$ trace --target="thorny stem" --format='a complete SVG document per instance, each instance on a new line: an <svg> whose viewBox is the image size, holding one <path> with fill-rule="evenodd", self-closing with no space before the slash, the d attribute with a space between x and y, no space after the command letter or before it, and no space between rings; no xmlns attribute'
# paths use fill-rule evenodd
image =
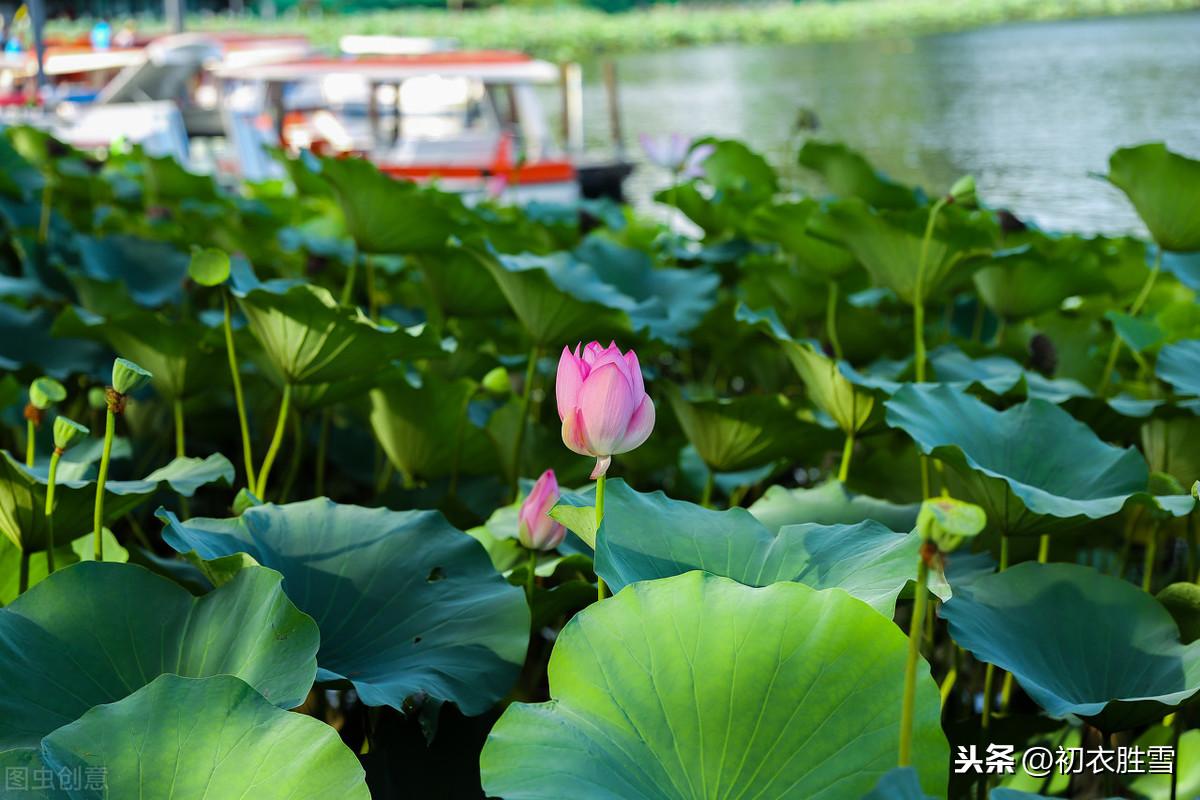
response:
<svg viewBox="0 0 1200 800"><path fill-rule="evenodd" d="M521 400L521 415L515 438L512 460L513 467L512 486L512 494L515 502L518 494L518 484L521 473L521 458L528 419L533 382L536 375L536 367L540 352L539 346L535 344L530 351L527 364Z"/></svg>
<svg viewBox="0 0 1200 800"><path fill-rule="evenodd" d="M184 418L182 400L176 397L173 401L173 412L175 431L175 442L176 458L182 458L185 456L185 437Z"/></svg>
<svg viewBox="0 0 1200 800"><path fill-rule="evenodd" d="M96 561L103 561L103 542L102 535L104 516L105 485L107 480L115 426L115 415L113 406L115 391L110 389L110 397L106 413L104 443L97 481L94 508L94 557Z"/></svg>
<svg viewBox="0 0 1200 800"><path fill-rule="evenodd" d="M912 300L913 306L914 366L916 383L924 382L926 375L926 351L924 333L925 316L924 299L924 279L930 245L937 216L947 202L944 196L934 203L929 213L922 241ZM920 455L920 469L923 499L929 499L930 493L929 458L924 455Z"/></svg>
<svg viewBox="0 0 1200 800"><path fill-rule="evenodd" d="M55 503L55 491L57 470L62 450L56 447L50 459L44 511L47 525L47 545L46 549L47 567L47 573L52 574L55 570L55 563L54 550L55 546L54 535L54 524L53 515Z"/></svg>
<svg viewBox="0 0 1200 800"><path fill-rule="evenodd" d="M700 505L705 508L711 508L712 495L715 485L715 473L711 468L708 470L700 501Z"/></svg>
<svg viewBox="0 0 1200 800"><path fill-rule="evenodd" d="M256 479L244 397L238 366L231 321L231 312L227 293L222 293L224 309L224 320L223 324L226 348L234 391L242 442L244 465L248 487L252 492L256 486Z"/></svg>
<svg viewBox="0 0 1200 800"><path fill-rule="evenodd" d="M1153 573L1155 564L1157 559L1158 529L1158 523L1156 522L1150 526L1149 537L1146 549L1143 568L1142 587L1145 592L1151 592Z"/></svg>
<svg viewBox="0 0 1200 800"><path fill-rule="evenodd" d="M270 471L280 448L283 438L290 410L291 384L285 383L274 433L262 465L259 471L258 482L255 494L261 499L265 499Z"/></svg>
<svg viewBox="0 0 1200 800"><path fill-rule="evenodd" d="M913 609L909 627L909 636L900 724L899 767L909 766L912 761L912 734L915 710L916 673L918 664L922 627L924 622L929 568L925 557L922 552L918 567Z"/></svg>
<svg viewBox="0 0 1200 800"><path fill-rule="evenodd" d="M838 473L838 481L844 484L848 478L853 452L855 441L855 433L852 431L847 434L843 449L841 460Z"/></svg>
<svg viewBox="0 0 1200 800"><path fill-rule="evenodd" d="M599 529L603 519L604 507L604 496L606 476L602 474L597 478L596 485L596 537L598 546ZM606 595L606 587L603 578L597 573L597 583L598 591L597 600L599 601L604 599Z"/></svg>
<svg viewBox="0 0 1200 800"><path fill-rule="evenodd" d="M36 452L35 440L37 427L32 419L27 419L27 426L26 457L26 466L30 468L34 467Z"/></svg>
<svg viewBox="0 0 1200 800"><path fill-rule="evenodd" d="M984 694L982 700L982 716L981 726L984 732L989 728L992 715L992 696L995 677L995 664L988 663L985 669L985 675ZM1002 572L1008 567L1009 545L1008 535L1001 533L1000 559L998 571Z"/></svg>
<svg viewBox="0 0 1200 800"><path fill-rule="evenodd" d="M322 410L315 458L314 479L314 496L324 496L324 486L326 462L326 456L332 413L329 408Z"/></svg>
<svg viewBox="0 0 1200 800"><path fill-rule="evenodd" d="M1128 310L1129 316L1136 316L1148 299L1151 291L1161 268L1162 248L1158 246L1153 266L1138 294ZM1107 396L1111 379L1117 362L1122 342L1120 337L1114 330L1114 336L1100 381L1096 389L1097 394L1101 396Z"/></svg>

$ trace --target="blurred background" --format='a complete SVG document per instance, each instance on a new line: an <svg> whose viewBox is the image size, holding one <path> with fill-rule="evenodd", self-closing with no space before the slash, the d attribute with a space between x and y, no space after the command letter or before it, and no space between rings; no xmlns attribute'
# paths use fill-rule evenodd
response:
<svg viewBox="0 0 1200 800"><path fill-rule="evenodd" d="M982 195L1048 228L1107 233L1140 232L1137 219L1115 190L1096 179L1113 147L1156 139L1183 153L1200 150L1200 128L1193 120L1200 93L1200 3L1195 0L849 0L838 2L649 3L632 0L449 0L267 1L163 0L43 0L47 37L88 41L104 25L111 41L144 41L175 30L301 35L316 48L335 53L344 35L452 39L459 49L512 49L550 62L579 64L582 144L591 153L613 148L616 123L622 159L646 166L637 134L740 138L788 169L786 156L806 134L845 142L895 178L937 189L964 173L976 175ZM626 195L642 209L671 178L660 169L635 169L625 184ZM0 2L9 50L34 47L22 24L32 6ZM539 87L550 130L564 132L560 86Z"/></svg>

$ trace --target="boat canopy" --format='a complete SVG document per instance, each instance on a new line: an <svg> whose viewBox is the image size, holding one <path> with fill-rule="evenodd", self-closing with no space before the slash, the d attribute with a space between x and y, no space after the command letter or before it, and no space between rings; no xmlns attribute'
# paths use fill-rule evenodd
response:
<svg viewBox="0 0 1200 800"><path fill-rule="evenodd" d="M318 79L337 74L351 74L373 83L399 83L411 78L430 76L475 78L487 83L553 83L559 79L559 69L552 63L535 59L522 53L505 51L445 51L408 55L393 55L330 57L316 57L284 62L253 65L223 65L215 70L216 76L232 80L286 83Z"/></svg>

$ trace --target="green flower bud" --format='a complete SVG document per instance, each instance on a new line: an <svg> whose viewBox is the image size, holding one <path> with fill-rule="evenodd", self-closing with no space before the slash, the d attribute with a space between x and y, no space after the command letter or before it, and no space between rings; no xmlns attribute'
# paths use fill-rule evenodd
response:
<svg viewBox="0 0 1200 800"><path fill-rule="evenodd" d="M55 419L53 427L53 437L56 450L65 451L82 439L90 434L89 428L61 415Z"/></svg>
<svg viewBox="0 0 1200 800"><path fill-rule="evenodd" d="M122 395L127 395L146 385L152 378L152 374L133 362L123 358L117 358L114 362L112 374L112 386L116 392Z"/></svg>
<svg viewBox="0 0 1200 800"><path fill-rule="evenodd" d="M481 383L485 390L493 394L508 394L511 390L511 385L507 370L503 367L498 366L487 373L483 378Z"/></svg>
<svg viewBox="0 0 1200 800"><path fill-rule="evenodd" d="M979 506L947 497L937 497L924 501L917 518L917 530L923 541L932 541L942 553L952 552L967 538L973 537L981 533L986 525L986 513Z"/></svg>
<svg viewBox="0 0 1200 800"><path fill-rule="evenodd" d="M225 282L230 276L231 268L229 256L223 251L215 249L202 249L195 246L192 250L191 261L188 268L189 277L195 282L203 286L216 286Z"/></svg>
<svg viewBox="0 0 1200 800"><path fill-rule="evenodd" d="M958 179L952 186L949 193L949 198L955 203L970 207L975 206L977 201L976 192L976 185L973 176L967 175Z"/></svg>
<svg viewBox="0 0 1200 800"><path fill-rule="evenodd" d="M67 395L65 387L58 381L52 378L43 376L33 381L29 389L29 402L39 410L45 410L54 404L63 401Z"/></svg>

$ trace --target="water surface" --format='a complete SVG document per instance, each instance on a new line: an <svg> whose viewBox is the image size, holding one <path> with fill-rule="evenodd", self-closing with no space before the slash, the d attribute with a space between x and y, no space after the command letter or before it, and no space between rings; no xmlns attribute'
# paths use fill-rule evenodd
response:
<svg viewBox="0 0 1200 800"><path fill-rule="evenodd" d="M1088 174L1106 171L1108 154L1118 146L1162 139L1178 151L1200 158L1200 13L1009 25L956 34L911 39L795 46L728 45L622 56L618 60L626 132L681 132L741 138L780 162L794 149L793 127L799 108L813 108L821 121L820 137L839 139L865 152L879 168L899 179L941 192L961 173L975 174L982 195L992 206L1007 207L1047 228L1113 233L1139 230L1139 223L1122 194ZM585 64L585 125L589 144L608 142L608 123L598 68ZM664 179L651 169L640 169L631 182L631 197L641 205Z"/></svg>

